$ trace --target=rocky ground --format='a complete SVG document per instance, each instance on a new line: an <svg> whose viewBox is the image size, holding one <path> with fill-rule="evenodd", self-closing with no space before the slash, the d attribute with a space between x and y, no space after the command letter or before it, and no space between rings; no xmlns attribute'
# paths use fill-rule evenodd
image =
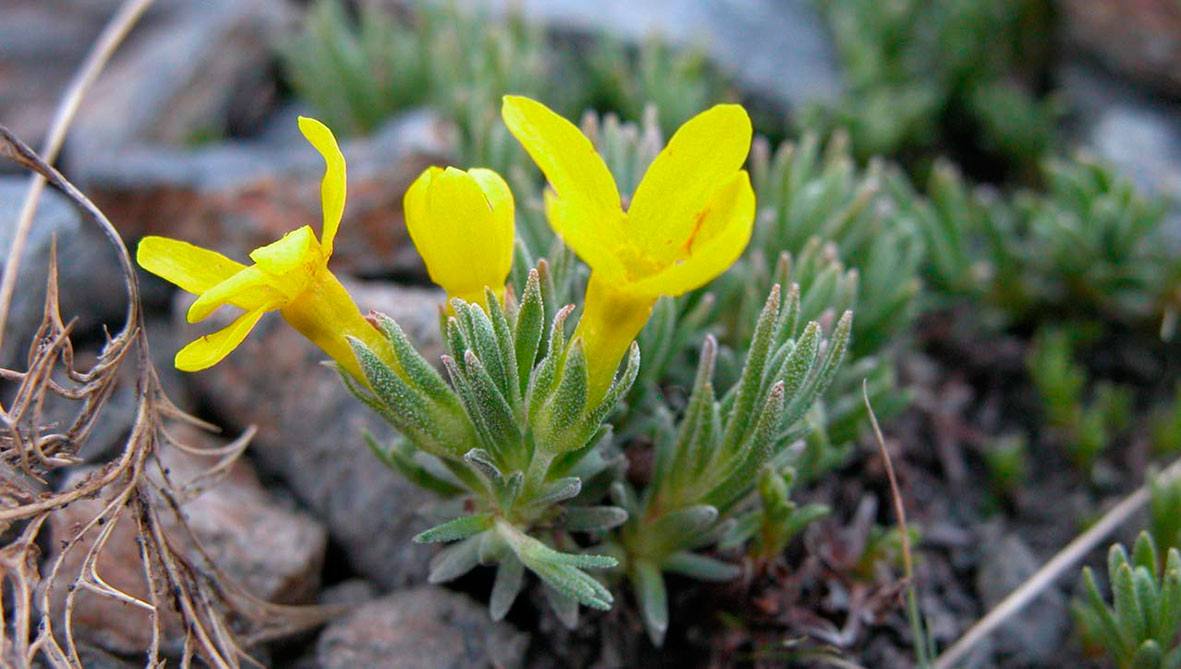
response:
<svg viewBox="0 0 1181 669"><path fill-rule="evenodd" d="M636 621L615 613L594 631L567 636L537 611L515 612L509 622L492 623L480 601L490 586L474 576L450 590L424 583L431 549L408 541L424 527L418 512L429 496L376 462L359 435L387 436L389 427L348 394L315 348L270 316L225 363L206 373L184 376L172 369L171 354L197 332L182 319L186 299L144 275L152 357L172 398L182 408L223 427L228 438L253 425L258 435L226 481L184 507L193 534L230 578L255 596L278 603L348 603L349 611L315 634L259 649L276 667L552 666L561 661L606 665L652 652L611 637L636 633ZM235 258L290 229L319 222L319 160L296 139L293 107L278 82L269 42L293 26L299 9L280 0L214 0L209 3L159 2L104 74L79 115L60 164L67 175L105 211L131 245L142 235L162 233L213 247ZM996 509L984 495L980 459L973 447L982 434L1004 433L1005 376L1020 373L1024 353L1019 342L996 342L984 360L960 350L939 319L964 318L953 312L925 324L922 349L903 370L916 395L914 408L887 429L912 518L924 528L919 581L936 640L947 643L1076 534L1075 520L1098 512L1105 502L1076 493L1062 463L1038 462L1034 489ZM1062 2L1067 29L1054 86L1070 107L1073 141L1113 162L1150 192L1181 198L1181 24L1165 0L1138 3L1131 22L1116 0ZM736 14L703 0L696 2L609 2L594 8L577 1L517 3L559 32L601 29L635 40L657 25L681 41L700 40L751 96L785 112L836 95L843 86L820 21L805 2L758 1ZM397 116L371 137L348 141L349 204L334 262L362 306L391 314L425 352L438 349L435 309L439 299L407 241L400 210L402 189L427 164L446 162L453 149L452 129L424 109ZM0 7L0 121L36 146L68 77L116 3L9 0ZM56 238L63 303L84 352L102 343L102 323L118 323L124 307L113 256L59 197L42 198L1 358L5 367L19 366L40 319L47 253ZM1048 593L980 649L969 666L1043 667L1060 665L1069 629L1070 581ZM805 494L838 510L831 522L815 527L807 545L822 552L860 540L886 498L880 460L868 446L847 470ZM908 666L899 612L835 587L823 594L833 620L807 621L832 644L861 647L866 667ZM121 666L146 647L144 620L125 604L83 598L74 620L90 666ZM133 420L133 387L121 387L84 454L96 466L118 448ZM142 574L124 569L137 550L133 529L119 527L101 571L117 588L143 591ZM748 660L702 624L689 624L669 652L693 663L702 647L739 662ZM0 238L8 244L26 184L24 175L0 172ZM725 608L726 592L680 594L674 605ZM55 517L50 532L62 532L101 500L88 500ZM183 482L200 468L189 456L168 455L169 475ZM769 618L787 614L772 597L790 578L761 583ZM198 142L204 130L225 123L232 131L222 142ZM1113 499L1135 483L1115 471L1108 490ZM206 444L227 439L193 431L184 436ZM176 649L184 632L173 622L166 643Z"/></svg>

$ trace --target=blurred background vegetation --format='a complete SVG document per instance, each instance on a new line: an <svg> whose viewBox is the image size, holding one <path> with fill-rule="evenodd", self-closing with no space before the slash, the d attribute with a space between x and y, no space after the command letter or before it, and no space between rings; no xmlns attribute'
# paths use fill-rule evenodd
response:
<svg viewBox="0 0 1181 669"><path fill-rule="evenodd" d="M1097 492L1125 487L1137 478L1116 470L1143 442L1151 445L1148 459L1181 455L1181 396L1177 390L1173 334L1181 293L1181 257L1169 235L1169 202L1145 194L1111 167L1072 146L1064 130L1074 111L1054 88L1058 7L1047 0L817 0L814 6L827 25L844 80L840 96L785 113L758 113L751 170L759 201L759 220L747 253L729 273L699 293L661 302L641 341L645 363L619 430L635 444L671 441L675 413L685 407L700 343L706 334L716 335L718 387L733 384L770 285L797 286L802 320L830 321L847 308L856 311L849 358L824 399L805 419L801 445L787 456L788 483L769 473L760 478L761 514L742 520L749 536L759 524L779 519L746 546L762 556L781 555L804 526L823 517L828 507L813 504L797 510L788 494L847 468L868 427L861 382L881 420L905 414L918 394L926 411L939 391L908 368L917 356L997 397L999 416L969 458L978 463L986 493L1003 510L1058 464L1073 468L1070 485ZM625 200L668 132L711 103L745 98L729 73L711 64L704 50L671 45L655 34L633 46L609 34L577 41L553 39L513 10L494 19L447 3L413 3L400 19L372 9L351 13L337 0L317 1L300 35L281 46L283 70L295 93L336 127L366 134L398 110L428 103L456 125L458 165L490 165L510 175L524 206L519 223L529 256L554 255L554 241L539 213L541 179L506 136L495 115L501 93L531 94L584 125L619 181ZM1087 574L1090 605L1076 607L1084 638L1104 640L1093 575ZM1016 358L998 359L998 350L1015 343ZM1112 579L1137 568L1111 563ZM576 267L561 280L582 281ZM1171 528L1160 551L1176 543Z"/></svg>
<svg viewBox="0 0 1181 669"><path fill-rule="evenodd" d="M248 73L236 96L202 80L170 107L130 84L146 71L174 73L198 39L144 41L140 70L112 68L123 105L86 104L63 164L130 240L156 231L235 251L244 237L306 214L286 191L304 170L285 153L297 141L280 127L296 112L314 114L342 136L350 163L350 206L336 267L371 286L422 289L422 267L398 257L401 189L420 169L389 136L427 143L431 160L498 169L511 184L517 203L518 250L509 283L523 296L535 265L547 323L585 288L586 268L553 236L542 211L543 178L499 120L503 93L529 94L581 125L612 171L626 202L671 132L715 102L740 101L750 110L757 129L748 167L759 202L749 248L729 272L695 293L660 301L639 340L643 363L629 396L613 417L611 447L595 464L613 475L627 470L609 501L646 516L627 525L625 542L642 544L666 509L650 512L644 489L698 484L669 475L667 458L705 399L730 402L750 361L757 322L792 312L794 325L775 334L774 351L800 339L809 320L831 335L846 309L854 312L845 360L817 403L785 427L785 443L750 472L739 502L681 525L667 561L619 597L615 611L569 632L550 622L536 600L498 613L534 635L533 655L569 665L659 660L640 630L664 639L668 657L725 666L811 666L828 661L901 668L946 646L1057 550L1146 480L1152 481L1149 509L1112 538L1121 546L1087 556L1089 570L1048 592L1051 602L998 633L981 666L1179 667L1181 485L1156 476L1181 453L1181 380L1176 331L1181 284L1181 8L1176 0L751 0L728 27L783 57L767 72L707 42L627 25L629 2L606 2L618 25L586 30L549 20L551 6L586 13L592 3L431 0L225 0L223 14L282 5L274 34L225 49ZM331 581L362 575L393 589L412 581L394 551L356 560L381 530L372 519L346 544L333 508L353 517L365 485L309 501L317 477L358 477L357 470L335 470L342 436L332 436L311 465L288 453L258 457L270 484L312 508L332 530ZM210 419L258 423L254 398L226 400L197 381L184 384ZM867 404L882 423L911 523L907 533L898 528ZM806 40L770 20L771 38L752 25L781 10L815 34L825 68L805 61ZM167 323L172 295L145 283L151 317ZM491 578L477 568L453 587L486 600ZM214 12L195 12L185 30L238 30ZM398 313L412 339L435 328L435 305L414 307L425 328ZM19 12L0 37L0 58L21 49ZM915 547L913 580L903 580L905 538ZM780 88L817 79L827 85L797 96ZM918 591L907 612L900 594L911 583ZM294 399L287 416L313 415ZM782 286L781 303L767 306L773 285Z"/></svg>

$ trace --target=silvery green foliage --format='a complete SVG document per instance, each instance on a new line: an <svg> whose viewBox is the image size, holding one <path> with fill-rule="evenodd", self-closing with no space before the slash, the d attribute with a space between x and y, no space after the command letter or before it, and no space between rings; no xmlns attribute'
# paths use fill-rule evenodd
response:
<svg viewBox="0 0 1181 669"><path fill-rule="evenodd" d="M1178 643L1178 633L1181 628L1181 553L1171 547L1162 560L1152 536L1145 532L1138 537L1130 557L1122 545L1113 545L1108 556L1108 575L1112 592L1112 605L1105 600L1089 567L1083 569L1084 595L1074 603L1073 612L1086 645L1105 651L1119 669L1176 669L1181 666L1181 647Z"/></svg>
<svg viewBox="0 0 1181 669"><path fill-rule="evenodd" d="M423 103L429 90L426 55L413 28L398 22L371 3L363 7L355 25L341 0L319 0L308 10L302 31L280 43L278 49L284 72L296 93L315 107L317 114L339 134L363 134L373 130L396 110Z"/></svg>
<svg viewBox="0 0 1181 669"><path fill-rule="evenodd" d="M1090 157L1080 155L1073 158L1049 161L1043 171L1048 190L1043 193L1024 192L1011 199L990 198L969 188L951 165L941 164L934 170L928 189L928 199L912 210L928 246L926 274L931 285L945 295L982 301L1010 324L1060 320L1122 323L1134 326L1172 321L1178 306L1177 289L1181 282L1181 264L1164 238L1164 202L1139 195L1132 183Z"/></svg>
<svg viewBox="0 0 1181 669"><path fill-rule="evenodd" d="M1032 169L1054 143L1054 127L1058 109L1053 100L1038 98L1038 85L1049 60L1045 37L1053 11L1048 0L906 0L816 0L828 22L839 59L843 63L847 94L837 104L808 110L806 123L809 127L844 128L851 133L860 158L876 155L904 155L918 163L954 144L970 147L989 168L998 162L1022 171Z"/></svg>
<svg viewBox="0 0 1181 669"><path fill-rule="evenodd" d="M1174 477L1170 478L1153 473L1150 477L1149 484L1150 488L1149 523L1150 534L1160 542L1160 547L1164 549L1181 548L1181 478Z"/></svg>
<svg viewBox="0 0 1181 669"><path fill-rule="evenodd" d="M821 244L827 256L837 259L853 276L847 292L855 293L858 316L850 352L859 356L879 351L908 329L915 315L924 247L917 226L909 214L912 197L899 200L890 186L891 180L905 178L895 168L875 159L865 170L859 170L849 152L847 136L838 133L824 146L816 135L807 134L797 143L784 143L773 153L765 142L757 141L752 151L751 172L761 211L748 252L754 263L772 263L784 252L801 257L810 244ZM749 312L758 309L768 284L758 285L735 273ZM835 278L815 272L813 277L834 284ZM810 298L817 304L824 304L822 292ZM798 280L804 293L810 292L808 282ZM738 340L745 341L747 333L739 331ZM832 290L822 283L818 290Z"/></svg>
<svg viewBox="0 0 1181 669"><path fill-rule="evenodd" d="M487 312L478 305L452 300L453 314L444 323L447 354L442 358L448 381L415 350L395 321L381 317L380 326L396 352L400 369L390 368L359 341L352 342L370 388L344 377L355 394L397 428L402 438L389 447L371 444L377 456L415 482L447 498L435 512L441 522L417 536L415 541L450 543L431 563L431 582L452 580L480 564L498 564L490 606L493 618L503 618L522 588L525 569L535 573L551 591L551 600L565 621L573 625L579 604L601 609L611 608L611 593L585 570L615 567L615 558L584 553L570 536L570 532L600 534L625 522L624 509L599 504L623 466L622 455L612 454L606 417L634 380L639 368L639 349L633 345L624 370L601 401L588 404L585 360L580 340L567 341L563 327L573 307L560 308L552 319L546 318L540 273L532 271L519 304L510 297L503 307L490 291Z"/></svg>
<svg viewBox="0 0 1181 669"><path fill-rule="evenodd" d="M714 394L713 375L718 346L712 337L706 339L688 405L678 424L656 432L653 474L648 486L638 492L621 480L612 487L613 500L628 513L629 521L621 528L618 539L626 556L626 571L634 589L651 639L659 645L669 624L663 573L673 572L704 580L728 580L736 576L739 568L697 552L732 533L737 522L751 510L759 472L767 466L780 473L797 457L798 448L789 448L809 431L803 418L833 380L846 351L853 323L850 311L841 316L827 341L818 322L803 323L798 292L791 290L783 301L779 286L774 286L761 312L739 381L719 399Z"/></svg>
<svg viewBox="0 0 1181 669"><path fill-rule="evenodd" d="M739 304L733 315L723 321L722 342L740 355L752 335L749 324L756 322L766 290L772 285L795 286L800 296L802 319L831 323L845 309L855 309L858 314L851 337L850 357L823 398L806 417L810 430L796 476L807 482L843 462L852 444L868 423L862 393L862 381L867 379L871 402L880 418L899 413L909 401L908 393L896 387L895 358L904 346L915 316L924 244L912 212L918 197L911 192L900 192L893 183L906 178L884 162L874 161L864 170L858 169L850 154L846 136L837 134L825 144L810 134L773 152L765 142L757 141L752 151L751 172L759 203L759 215L747 256L715 286L721 304ZM731 379L737 374L735 360L724 351L719 360L719 376Z"/></svg>
<svg viewBox="0 0 1181 669"><path fill-rule="evenodd" d="M1079 469L1089 473L1095 462L1119 435L1131 425L1134 407L1132 388L1107 381L1092 381L1085 367L1076 361L1075 343L1066 329L1044 327L1037 332L1027 357L1029 375L1042 405L1046 425L1063 444L1068 455Z"/></svg>
<svg viewBox="0 0 1181 669"><path fill-rule="evenodd" d="M378 3L363 3L356 21L350 17L342 0L319 0L310 8L302 31L281 43L278 49L284 71L296 92L332 127L343 134L367 134L400 109L430 103L456 125L460 164L485 166L509 175L513 166L528 166L528 162L499 120L500 96L509 92L531 95L547 92L548 68L555 58L540 26L525 21L518 11L496 19L457 3L420 0L412 3L403 21Z"/></svg>
<svg viewBox="0 0 1181 669"><path fill-rule="evenodd" d="M665 132L672 132L691 117L727 96L725 79L711 65L704 50L671 45L656 35L649 35L638 48L633 48L610 35L604 33L591 45L590 52L584 59L581 87L585 99L581 101L584 108L616 109L627 119L636 120L656 108L653 118Z"/></svg>
<svg viewBox="0 0 1181 669"><path fill-rule="evenodd" d="M757 562L766 563L780 558L793 538L812 522L829 514L828 507L818 504L796 505L790 498L791 489L795 479L795 470L791 468L782 471L769 463L760 471L757 486L759 504L737 518L732 530L720 543L722 549L742 547L749 544L747 551Z"/></svg>

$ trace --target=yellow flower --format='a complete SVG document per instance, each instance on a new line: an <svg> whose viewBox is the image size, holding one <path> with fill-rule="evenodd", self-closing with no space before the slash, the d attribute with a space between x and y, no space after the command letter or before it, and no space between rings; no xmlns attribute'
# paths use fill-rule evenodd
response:
<svg viewBox="0 0 1181 669"><path fill-rule="evenodd" d="M231 305L246 312L225 328L189 343L176 354L175 366L182 371L199 371L217 364L243 341L265 312L278 310L285 320L361 381L365 380L346 337L357 337L392 365L394 358L389 344L363 316L341 283L327 268L345 205L346 187L346 162L331 131L317 120L301 117L298 122L302 134L325 159L326 168L321 187L323 218L322 234L319 240L310 226L304 226L249 254L254 263L248 267L214 251L169 238L149 236L142 239L137 250L137 261L143 268L198 296L186 315L189 322L202 321L223 305Z"/></svg>
<svg viewBox="0 0 1181 669"><path fill-rule="evenodd" d="M588 362L591 395L598 398L605 391L630 343L645 325L655 302L662 295L675 296L700 287L726 270L742 253L750 239L755 213L755 198L748 175L742 168L750 148L752 129L748 115L740 105L718 105L690 119L676 132L648 169L625 212L613 176L590 142L578 128L537 101L517 96L505 96L502 109L504 121L548 179L552 190L546 192L546 213L552 228L592 268L583 314L575 334L582 337Z"/></svg>
<svg viewBox="0 0 1181 669"><path fill-rule="evenodd" d="M404 199L405 218L410 237L423 258L432 280L446 291L449 296L485 305L485 287L491 287L497 295L502 294L512 261L514 238L514 205L512 193L504 179L494 171L480 168L465 171L454 168L430 167L421 174L406 192Z"/></svg>

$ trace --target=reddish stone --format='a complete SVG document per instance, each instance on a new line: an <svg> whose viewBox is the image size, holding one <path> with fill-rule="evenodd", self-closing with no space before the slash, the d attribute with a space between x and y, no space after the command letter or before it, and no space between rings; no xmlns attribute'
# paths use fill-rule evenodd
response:
<svg viewBox="0 0 1181 669"><path fill-rule="evenodd" d="M247 462L239 459L221 482L182 506L190 529L214 563L233 581L258 598L281 603L305 603L315 599L328 538L323 528L307 515L288 508L263 488ZM78 594L73 616L74 630L79 638L115 652L129 654L145 652L151 641L150 616L144 609L84 590ZM137 542L135 521L126 514L118 520L96 566L97 574L113 587L147 602L148 590ZM102 498L81 500L50 516L49 529L52 540L48 564L56 560L64 542L94 518L108 501ZM82 542L67 554L58 575L53 600L55 620L61 618L68 592L66 586L79 573L86 550L100 534L101 524L88 531ZM169 447L160 456L174 484L183 485L215 463L217 459L191 456ZM164 603L165 644L173 646L184 640L179 615ZM165 510L160 513L171 541L177 546L195 551L186 533L180 529L172 515ZM222 445L218 440L189 428L180 427L171 431L188 445L206 447ZM63 484L65 488L76 484L95 468L76 469Z"/></svg>
<svg viewBox="0 0 1181 669"><path fill-rule="evenodd" d="M1060 6L1068 39L1098 57L1109 67L1123 75L1172 96L1181 96L1181 4L1176 0L1061 0Z"/></svg>

